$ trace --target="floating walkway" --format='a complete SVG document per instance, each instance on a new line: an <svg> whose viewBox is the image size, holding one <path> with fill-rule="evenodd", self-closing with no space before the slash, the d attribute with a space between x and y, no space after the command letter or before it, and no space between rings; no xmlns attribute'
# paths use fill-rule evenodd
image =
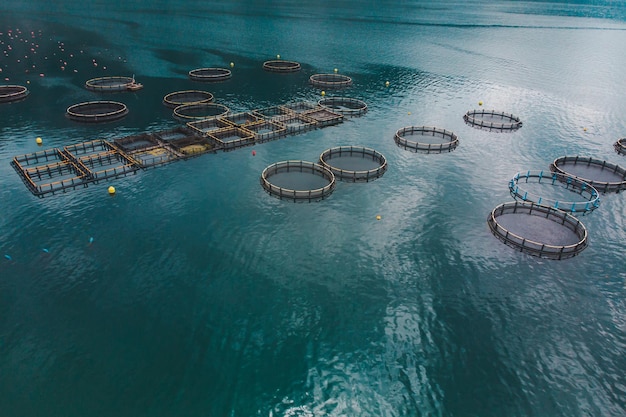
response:
<svg viewBox="0 0 626 417"><path fill-rule="evenodd" d="M217 106L213 103L187 104L175 107L182 119L191 121L176 128L162 131L142 133L115 139L111 141L99 139L60 148L55 148L13 157L11 164L29 190L38 197L67 191L123 176L134 174L138 171L208 153L232 150L339 123L344 120L344 116L318 104L300 101L256 110L250 112L232 113L220 107L216 116L200 118L192 116L206 111L209 106ZM290 191L284 186L281 190L268 183L265 188L269 192L282 198L310 200L322 199L328 196L334 187L334 175L325 167L315 164L324 173L329 172L329 184L322 186L323 191L304 194ZM78 107L81 121L91 121L92 117L101 118L101 112L109 113L113 105L115 114L126 107L98 102L96 106ZM359 149L360 157L373 159L379 167L366 176L368 181L380 176L386 168L386 162L378 154ZM282 164L266 172L275 174L294 167L292 163ZM298 169L308 169L306 164L300 164ZM361 181L360 174L356 173L355 180ZM77 108L70 108L74 114Z"/></svg>

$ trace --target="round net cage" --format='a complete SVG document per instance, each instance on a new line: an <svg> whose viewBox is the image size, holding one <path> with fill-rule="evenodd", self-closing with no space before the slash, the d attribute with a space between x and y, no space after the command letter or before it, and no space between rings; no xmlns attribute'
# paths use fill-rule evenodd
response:
<svg viewBox="0 0 626 417"><path fill-rule="evenodd" d="M436 153L451 152L458 146L459 142L457 135L450 131L434 127L420 126L410 126L398 130L395 134L395 141L398 146L414 152L429 153Z"/></svg>
<svg viewBox="0 0 626 417"><path fill-rule="evenodd" d="M571 156L566 156L555 159L550 167L551 171L575 177L591 185L601 193L617 192L626 189L626 169L618 165L602 160L589 157Z"/></svg>
<svg viewBox="0 0 626 417"><path fill-rule="evenodd" d="M341 88L349 86L352 84L352 79L347 76L339 74L315 74L310 76L310 82L313 86L332 89L333 88Z"/></svg>
<svg viewBox="0 0 626 417"><path fill-rule="evenodd" d="M522 127L522 123L520 119L512 114L490 110L470 110L463 117L464 121L469 125L473 127L489 131L504 132L510 132L518 130Z"/></svg>
<svg viewBox="0 0 626 417"><path fill-rule="evenodd" d="M278 60L271 60L263 63L263 69L267 71L273 72L284 73L295 72L300 71L301 67L300 63L294 61Z"/></svg>
<svg viewBox="0 0 626 417"><path fill-rule="evenodd" d="M89 90L101 92L112 92L125 91L129 90L129 86L136 85L134 78L121 76L113 76L109 77L101 77L88 80L85 84L85 88Z"/></svg>
<svg viewBox="0 0 626 417"><path fill-rule="evenodd" d="M509 190L515 200L531 202L551 207L574 214L588 214L599 206L600 200L598 192L594 187L578 178L556 172L531 171L517 173L509 182Z"/></svg>
<svg viewBox="0 0 626 417"><path fill-rule="evenodd" d="M616 141L614 145L614 148L617 153L621 155L626 155L626 136L625 138L621 138Z"/></svg>
<svg viewBox="0 0 626 417"><path fill-rule="evenodd" d="M201 81L211 82L222 81L226 80L230 78L232 74L230 70L223 68L200 68L189 71L189 76L192 80Z"/></svg>
<svg viewBox="0 0 626 417"><path fill-rule="evenodd" d="M323 200L329 196L334 190L336 182L334 174L324 166L310 162L302 161L281 161L273 164L264 169L260 178L260 182L263 189L271 195L280 199L290 200L296 202L310 202Z"/></svg>
<svg viewBox="0 0 626 417"><path fill-rule="evenodd" d="M173 112L173 116L177 119L185 122L205 119L224 116L229 113L229 108L221 104L213 103L199 103L197 104L188 104L177 106Z"/></svg>
<svg viewBox="0 0 626 417"><path fill-rule="evenodd" d="M359 116L367 112L367 104L361 100L345 97L329 97L319 100L318 104L334 112L347 116L353 116L351 117Z"/></svg>
<svg viewBox="0 0 626 417"><path fill-rule="evenodd" d="M90 101L76 104L68 107L66 113L67 117L73 120L83 122L104 122L116 120L122 118L128 114L128 109L126 105L122 103L111 101Z"/></svg>
<svg viewBox="0 0 626 417"><path fill-rule="evenodd" d="M523 202L517 201L502 204L493 209L488 217L487 222L492 233L500 240L507 245L528 254L543 258L560 260L575 256L587 247L587 231L582 222L575 217L561 210L531 202Z"/></svg>
<svg viewBox="0 0 626 417"><path fill-rule="evenodd" d="M210 92L197 90L186 90L184 91L178 91L167 94L163 99L163 104L170 108L174 108L183 105L198 104L211 103L215 97Z"/></svg>
<svg viewBox="0 0 626 417"><path fill-rule="evenodd" d="M29 93L28 89L24 86L18 85L0 85L0 103L13 102L21 100L26 98Z"/></svg>
<svg viewBox="0 0 626 417"><path fill-rule="evenodd" d="M328 169L339 179L343 181L354 182L369 182L381 177L387 171L387 162L385 157L380 153L373 149L356 146L343 146L326 149L320 156L320 164Z"/></svg>

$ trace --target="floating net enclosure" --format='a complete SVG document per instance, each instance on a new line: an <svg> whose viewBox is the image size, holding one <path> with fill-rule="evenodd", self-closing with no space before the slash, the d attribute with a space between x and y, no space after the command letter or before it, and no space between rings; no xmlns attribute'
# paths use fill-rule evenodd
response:
<svg viewBox="0 0 626 417"><path fill-rule="evenodd" d="M626 136L625 138L621 138L616 141L614 145L614 148L617 153L621 155L626 155Z"/></svg>
<svg viewBox="0 0 626 417"><path fill-rule="evenodd" d="M294 113L292 114L288 114L275 118L274 121L281 123L285 126L288 134L296 134L311 130L317 127L317 122L306 115Z"/></svg>
<svg viewBox="0 0 626 417"><path fill-rule="evenodd" d="M387 171L387 162L385 157L380 153L370 148L350 146L342 146L328 149L320 155L320 164L330 170L339 180L354 182L369 182L381 177Z"/></svg>
<svg viewBox="0 0 626 417"><path fill-rule="evenodd" d="M223 68L200 68L189 71L189 77L193 80L197 81L210 82L224 81L230 78L232 74L230 70Z"/></svg>
<svg viewBox="0 0 626 417"><path fill-rule="evenodd" d="M300 63L294 61L278 60L271 60L263 63L263 69L267 71L273 72L284 73L295 72L300 71L301 67Z"/></svg>
<svg viewBox="0 0 626 417"><path fill-rule="evenodd" d="M233 126L228 122L220 118L214 118L199 120L187 123L188 127L198 134L205 135L211 132Z"/></svg>
<svg viewBox="0 0 626 417"><path fill-rule="evenodd" d="M522 127L521 119L509 113L499 112L492 110L470 110L463 117L464 121L469 125L473 127L489 131L506 132L510 132L515 131Z"/></svg>
<svg viewBox="0 0 626 417"><path fill-rule="evenodd" d="M598 192L594 187L583 181L574 177L555 172L533 171L528 171L524 173L518 173L509 182L509 190L515 200L533 202L565 211L574 214L587 214L599 206L600 201ZM543 195L544 191L548 191L548 195Z"/></svg>
<svg viewBox="0 0 626 417"><path fill-rule="evenodd" d="M551 259L563 259L575 256L587 247L587 231L583 224L575 217L565 212L555 208L528 202L517 202L503 203L493 209L488 218L487 222L492 233L500 240L509 246L531 255Z"/></svg>
<svg viewBox="0 0 626 417"><path fill-rule="evenodd" d="M459 142L457 135L450 131L434 127L420 126L410 126L398 130L395 134L395 141L398 146L414 152L431 153L436 153L451 152L458 146Z"/></svg>
<svg viewBox="0 0 626 417"><path fill-rule="evenodd" d="M128 114L128 109L126 105L122 103L111 101L90 101L76 104L68 107L66 113L67 117L73 120L81 122L90 122L94 123L99 122L105 122L117 120L122 118Z"/></svg>
<svg viewBox="0 0 626 417"><path fill-rule="evenodd" d="M289 114L293 113L300 114L314 110L320 108L316 103L303 101L294 102L288 103L282 106Z"/></svg>
<svg viewBox="0 0 626 417"><path fill-rule="evenodd" d="M76 164L86 168L89 172L89 177L92 182L96 182L100 180L114 178L131 174L135 174L140 167L135 160L120 151L112 144L104 140L97 140L64 147L65 152L72 160Z"/></svg>
<svg viewBox="0 0 626 417"><path fill-rule="evenodd" d="M321 128L322 127L333 125L343 122L344 116L339 114L325 108L319 108L315 109L306 111L301 114L305 116L316 121L316 126Z"/></svg>
<svg viewBox="0 0 626 417"><path fill-rule="evenodd" d="M166 143L175 140L182 139L199 135L196 131L192 129L187 126L177 126L176 128L155 132L154 134L160 141Z"/></svg>
<svg viewBox="0 0 626 417"><path fill-rule="evenodd" d="M309 80L312 85L317 87L331 89L335 89L347 87L352 84L352 79L346 75L336 74L315 74L311 75Z"/></svg>
<svg viewBox="0 0 626 417"><path fill-rule="evenodd" d="M175 108L172 115L177 119L185 122L210 118L215 117L222 117L229 113L229 108L221 104L213 103L201 103L197 104L191 104L181 105Z"/></svg>
<svg viewBox="0 0 626 417"><path fill-rule="evenodd" d="M330 97L319 100L318 104L323 107L340 114L353 117L363 115L367 110L367 104L361 100L345 97Z"/></svg>
<svg viewBox="0 0 626 417"><path fill-rule="evenodd" d="M335 187L335 178L333 173L328 169L321 165L310 162L302 161L281 161L273 164L264 169L260 178L260 182L263 189L271 195L280 199L284 199L291 200L295 202L309 202L322 200L328 197L333 191Z"/></svg>
<svg viewBox="0 0 626 417"><path fill-rule="evenodd" d="M150 133L140 133L142 134L128 136L116 139L112 143L123 151L129 153L138 150L154 147L160 146L160 143L155 135Z"/></svg>
<svg viewBox="0 0 626 417"><path fill-rule="evenodd" d="M207 133L207 137L217 143L220 148L224 150L230 150L254 144L255 143L254 134L250 131L244 128L233 126L229 127Z"/></svg>
<svg viewBox="0 0 626 417"><path fill-rule="evenodd" d="M281 105L273 106L265 108L254 110L253 113L263 119L268 120L275 120L281 117L286 115L290 115L295 113L294 111Z"/></svg>
<svg viewBox="0 0 626 417"><path fill-rule="evenodd" d="M231 114L221 117L222 120L226 121L232 125L232 126L236 126L243 127L249 124L258 122L262 119L253 113L251 112L242 112L238 113Z"/></svg>
<svg viewBox="0 0 626 417"><path fill-rule="evenodd" d="M565 156L556 159L550 166L551 171L575 177L595 187L601 193L616 192L626 189L626 169L618 165L601 160L589 157L572 156L572 157Z"/></svg>
<svg viewBox="0 0 626 417"><path fill-rule="evenodd" d="M255 123L250 124L246 125L246 129L252 132L255 138L255 142L260 143L265 142L279 138L287 135L287 128L283 123L270 121L271 120L263 120Z"/></svg>
<svg viewBox="0 0 626 417"><path fill-rule="evenodd" d="M129 90L129 86L136 84L134 78L121 76L112 76L108 77L101 77L88 80L85 84L85 88L89 90L101 92L114 92L125 91Z"/></svg>
<svg viewBox="0 0 626 417"><path fill-rule="evenodd" d="M14 157L11 164L14 168L28 189L36 196L41 197L48 193L64 192L79 186L86 186L86 183L90 180L88 171L82 167L73 163L69 156L61 150L56 148Z"/></svg>
<svg viewBox="0 0 626 417"><path fill-rule="evenodd" d="M0 103L3 103L19 101L25 99L29 93L28 89L26 87L18 85L0 85Z"/></svg>
<svg viewBox="0 0 626 417"><path fill-rule="evenodd" d="M170 141L171 146L175 148L179 152L187 157L197 156L209 152L215 152L216 148L214 144L206 137L198 136L191 136Z"/></svg>
<svg viewBox="0 0 626 417"><path fill-rule="evenodd" d="M214 95L209 92L197 90L185 90L183 91L178 91L167 94L163 99L163 104L170 108L174 108L183 105L210 103L214 100Z"/></svg>

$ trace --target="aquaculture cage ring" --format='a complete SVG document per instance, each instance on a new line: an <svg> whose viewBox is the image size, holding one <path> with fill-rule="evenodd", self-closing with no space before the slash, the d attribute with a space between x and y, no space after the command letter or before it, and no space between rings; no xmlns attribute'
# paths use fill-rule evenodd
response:
<svg viewBox="0 0 626 417"><path fill-rule="evenodd" d="M617 140L614 145L614 148L617 153L621 155L626 155L626 137Z"/></svg>
<svg viewBox="0 0 626 417"><path fill-rule="evenodd" d="M506 132L512 132L522 128L522 123L519 117L513 115L508 113L495 111L496 110L470 110L463 117L465 123L473 127L489 131Z"/></svg>
<svg viewBox="0 0 626 417"><path fill-rule="evenodd" d="M260 182L263 189L271 195L280 199L290 200L296 202L310 202L323 200L329 196L334 190L336 182L333 172L321 165L310 162L298 160L292 160L274 163L263 170L260 178Z"/></svg>
<svg viewBox="0 0 626 417"><path fill-rule="evenodd" d="M489 215L487 222L492 233L500 240L507 245L528 254L543 258L559 260L569 258L577 255L587 247L588 239L587 230L581 221L574 216L561 210L531 202L525 202L516 201L501 204L493 209Z"/></svg>
<svg viewBox="0 0 626 417"><path fill-rule="evenodd" d="M0 103L14 102L25 99L29 93L28 89L24 86L18 85L0 85Z"/></svg>
<svg viewBox="0 0 626 417"><path fill-rule="evenodd" d="M618 192L626 189L626 169L618 165L602 160L589 157L573 156L564 156L554 160L550 167L551 171L575 177L593 186L601 193Z"/></svg>
<svg viewBox="0 0 626 417"><path fill-rule="evenodd" d="M272 60L263 62L263 69L270 72L285 73L295 72L300 71L301 67L300 63L294 61L280 60Z"/></svg>
<svg viewBox="0 0 626 417"><path fill-rule="evenodd" d="M368 107L366 103L357 99L345 97L327 97L329 98L324 98L318 101L318 105L319 105L332 111L347 116L353 116L351 117L359 116L367 112Z"/></svg>
<svg viewBox="0 0 626 417"><path fill-rule="evenodd" d="M100 77L91 79L85 82L85 88L92 91L103 92L108 92L131 91L141 88L141 84L135 82L134 77L116 76L112 76L108 77Z"/></svg>
<svg viewBox="0 0 626 417"><path fill-rule="evenodd" d="M229 108L224 105L215 103L200 103L196 104L188 104L177 106L173 112L173 116L178 120L186 122L224 116L230 112Z"/></svg>
<svg viewBox="0 0 626 417"><path fill-rule="evenodd" d="M81 122L106 122L120 119L128 114L128 109L125 104L113 101L92 101L75 104L67 108L66 113L67 117L73 120Z"/></svg>
<svg viewBox="0 0 626 417"><path fill-rule="evenodd" d="M193 80L197 81L210 82L224 81L230 78L232 74L231 71L225 68L200 68L189 71L189 77Z"/></svg>
<svg viewBox="0 0 626 417"><path fill-rule="evenodd" d="M343 181L354 182L369 182L381 177L387 171L387 162L385 157L380 153L373 149L357 146L341 146L325 150L320 156L320 164L328 169L339 179Z"/></svg>
<svg viewBox="0 0 626 417"><path fill-rule="evenodd" d="M599 206L600 200L598 192L594 187L586 182L574 177L556 172L530 171L524 172L518 172L509 182L509 189L511 194L515 200L522 201L532 202L564 211L574 215L577 214L588 214ZM549 186L558 187L562 190L565 189L566 198L561 200L539 195L532 190L538 188L538 184ZM573 197L577 195L581 196L578 201L574 201Z"/></svg>
<svg viewBox="0 0 626 417"><path fill-rule="evenodd" d="M347 87L352 84L352 79L346 75L336 74L315 74L310 76L309 80L312 85L317 87L324 88L334 89Z"/></svg>
<svg viewBox="0 0 626 417"><path fill-rule="evenodd" d="M196 104L211 103L215 97L210 92L197 90L185 90L183 91L178 91L170 93L164 96L163 100L163 104L169 108L173 108L177 107L181 105Z"/></svg>
<svg viewBox="0 0 626 417"><path fill-rule="evenodd" d="M434 127L422 126L410 126L399 129L395 134L394 139L398 146L414 152L429 153L436 153L451 152L458 146L459 142L457 135L450 131ZM415 136L415 140L408 139Z"/></svg>

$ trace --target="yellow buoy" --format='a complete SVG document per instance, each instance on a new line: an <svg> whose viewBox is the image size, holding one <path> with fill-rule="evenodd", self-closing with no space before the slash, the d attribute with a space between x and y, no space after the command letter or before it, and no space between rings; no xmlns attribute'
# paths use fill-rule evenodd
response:
<svg viewBox="0 0 626 417"><path fill-rule="evenodd" d="M334 68L334 73L337 73L338 71L338 69L336 68Z"/></svg>
<svg viewBox="0 0 626 417"><path fill-rule="evenodd" d="M230 67L234 67L235 63L234 65L234 62L230 62Z"/></svg>
<svg viewBox="0 0 626 417"><path fill-rule="evenodd" d="M114 195L116 192L115 188L113 186L109 186L108 188L108 192L110 195Z"/></svg>
<svg viewBox="0 0 626 417"><path fill-rule="evenodd" d="M36 139L36 143L39 145L42 145L43 141L41 137L37 137Z"/></svg>
<svg viewBox="0 0 626 417"><path fill-rule="evenodd" d="M381 220L382 216L381 218L381 215L377 215L376 218L376 220Z"/></svg>
<svg viewBox="0 0 626 417"><path fill-rule="evenodd" d="M280 54L277 54L276 57L278 59L282 58L281 57Z"/></svg>
<svg viewBox="0 0 626 417"><path fill-rule="evenodd" d="M478 104L480 106L484 105L483 104L483 101L479 101Z"/></svg>
<svg viewBox="0 0 626 417"><path fill-rule="evenodd" d="M408 115L411 115L411 112L409 110Z"/></svg>
<svg viewBox="0 0 626 417"><path fill-rule="evenodd" d="M321 91L321 95L324 96L325 96L326 92L325 94L325 91Z"/></svg>
<svg viewBox="0 0 626 417"><path fill-rule="evenodd" d="M587 130L586 126L585 128L582 129L586 132Z"/></svg>
<svg viewBox="0 0 626 417"><path fill-rule="evenodd" d="M388 81L387 82L386 80L385 85L387 88L390 84L390 82Z"/></svg>

